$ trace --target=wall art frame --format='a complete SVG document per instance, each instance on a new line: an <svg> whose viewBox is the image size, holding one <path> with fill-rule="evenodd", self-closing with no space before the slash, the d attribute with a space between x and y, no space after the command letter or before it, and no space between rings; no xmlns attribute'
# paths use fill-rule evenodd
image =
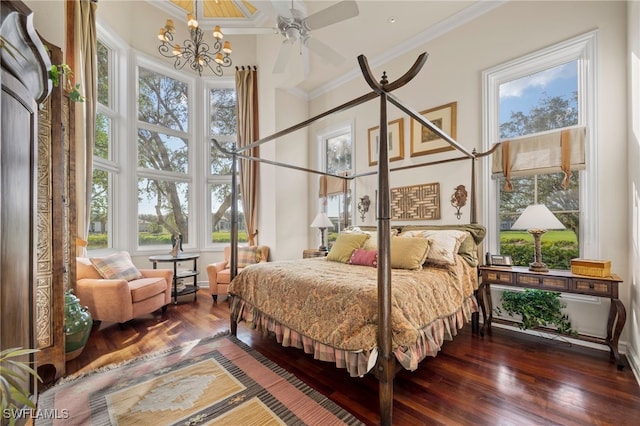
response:
<svg viewBox="0 0 640 426"><path fill-rule="evenodd" d="M391 220L438 220L441 218L440 207L440 184L437 182L393 188L390 191L390 196Z"/></svg>
<svg viewBox="0 0 640 426"><path fill-rule="evenodd" d="M443 152L456 149L434 132L423 126L417 120L411 119L411 139L410 156L413 157ZM420 114L455 140L457 128L457 101L436 107L422 111L421 110Z"/></svg>
<svg viewBox="0 0 640 426"><path fill-rule="evenodd" d="M389 156L389 161L394 161L404 159L404 118L399 118L388 123L388 134ZM375 126L375 127L368 129L368 152L369 166L373 166L377 165L378 161L379 131L379 126Z"/></svg>

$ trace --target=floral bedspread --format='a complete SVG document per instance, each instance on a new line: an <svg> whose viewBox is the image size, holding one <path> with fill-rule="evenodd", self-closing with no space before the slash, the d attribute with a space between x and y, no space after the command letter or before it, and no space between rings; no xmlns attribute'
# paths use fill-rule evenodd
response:
<svg viewBox="0 0 640 426"><path fill-rule="evenodd" d="M365 357L357 368L344 365L355 376L372 367L371 355L376 356L378 319L377 290L377 269L373 268L328 261L324 258L310 258L299 260L263 263L244 268L230 284L229 293L233 295L232 313L250 323L249 326L275 331L279 341L285 339L296 340L293 345L315 354L317 359L334 360L343 357L342 352L361 354ZM402 367L413 370L424 357L436 355L445 339L451 339L477 309L473 293L478 284L476 269L468 265L462 258L458 258L456 264L448 268L425 267L418 271L392 269L392 349ZM317 354L330 349L331 354Z"/></svg>

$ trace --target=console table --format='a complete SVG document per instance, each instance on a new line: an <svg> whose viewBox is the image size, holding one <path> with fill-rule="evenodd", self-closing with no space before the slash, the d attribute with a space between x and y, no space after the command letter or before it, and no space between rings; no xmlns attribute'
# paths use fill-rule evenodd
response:
<svg viewBox="0 0 640 426"><path fill-rule="evenodd" d="M566 293L582 294L602 297L610 299L610 308L607 323L607 337L603 339L579 334L575 338L596 343L604 344L608 346L619 370L623 370L625 364L618 351L618 341L626 320L626 310L618 295L618 286L623 280L615 274L608 277L594 277L574 274L570 271L558 270L551 270L547 272L534 272L525 267L514 267L480 266L481 280L477 294L484 321L481 334L484 333L485 328L490 331L493 318L493 306L490 289L491 284L507 286L538 289Z"/></svg>
<svg viewBox="0 0 640 426"><path fill-rule="evenodd" d="M197 268L197 259L199 258L199 254L187 253L181 253L174 257L170 254L162 255L158 255L150 256L149 259L153 265L153 269L157 269L157 264L163 262L168 262L173 263L173 283L172 297L176 305L178 296L194 293L194 302L197 297L196 293L198 289L197 280L198 273ZM182 279L190 278L193 277L193 285L186 285L184 289L178 291L177 286L179 280ZM188 270L178 270L178 262L192 261L193 268Z"/></svg>

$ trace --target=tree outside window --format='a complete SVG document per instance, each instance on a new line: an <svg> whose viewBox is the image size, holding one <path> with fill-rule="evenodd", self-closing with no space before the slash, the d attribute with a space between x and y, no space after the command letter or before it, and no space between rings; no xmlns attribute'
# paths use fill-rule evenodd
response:
<svg viewBox="0 0 640 426"><path fill-rule="evenodd" d="M191 181L189 162L189 152L192 142L192 136L189 132L189 114L190 108L189 87L186 83L139 66L138 121L137 143L138 149L138 246L146 246L170 244L172 235L181 235L184 243L189 244L189 196Z"/></svg>
<svg viewBox="0 0 640 426"><path fill-rule="evenodd" d="M532 237L525 231L511 231L511 226L526 207L531 204L545 204L567 228L562 231L549 231L542 236L542 247L545 263L555 269L570 269L570 260L579 256L580 185L579 172L572 171L568 188L562 187L563 173L540 174L515 178L511 178L513 190L508 193L504 188L504 178L499 179L499 197L500 253L512 256L515 265L527 266L532 259ZM578 124L578 93L577 60L500 84L500 136L501 140L552 130L560 129Z"/></svg>
<svg viewBox="0 0 640 426"><path fill-rule="evenodd" d="M208 179L210 203L210 244L229 244L231 234L231 177L232 160L216 148L214 144L210 141L209 146L210 157ZM210 137L216 139L225 149L232 150L237 142L236 111L236 94L234 88L226 87L217 87L209 89L209 109L210 113L209 132ZM237 191L238 197L238 242L247 242L248 240L242 208L240 191L238 187Z"/></svg>
<svg viewBox="0 0 640 426"><path fill-rule="evenodd" d="M338 131L324 137L325 151L325 172L337 175L343 172L352 171L352 152L351 129L347 128ZM343 194L333 195L328 196L326 202L326 213L334 224L334 229L327 230L327 240L329 244L335 241L340 231L350 226L352 208L351 204L351 194L349 191L347 195L346 206Z"/></svg>
<svg viewBox="0 0 640 426"><path fill-rule="evenodd" d="M114 136L113 131L117 115L113 107L113 87L115 83L113 68L113 52L104 42L98 41L97 46L97 104L96 125L93 166L92 191L90 209L90 222L88 228L88 249L94 249L107 248L112 246L110 231L113 215L111 209L113 196L112 185L113 178L119 168L113 157Z"/></svg>

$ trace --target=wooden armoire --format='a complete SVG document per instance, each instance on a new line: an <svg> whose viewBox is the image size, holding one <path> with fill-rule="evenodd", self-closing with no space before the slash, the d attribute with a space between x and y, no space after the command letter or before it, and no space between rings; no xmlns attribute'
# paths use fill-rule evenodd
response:
<svg viewBox="0 0 640 426"><path fill-rule="evenodd" d="M15 347L36 348L35 325L36 318L35 301L37 228L36 223L37 198L38 134L38 106L49 95L50 83L48 76L50 61L45 49L34 28L32 12L21 2L3 0L0 4L0 33L3 43L0 53L1 72L0 129L0 332L0 349L6 349ZM27 379L23 385L29 386L33 395L38 392L35 380ZM21 361L34 361L34 355L25 357Z"/></svg>
<svg viewBox="0 0 640 426"><path fill-rule="evenodd" d="M9 42L2 49L2 72L1 76L2 92L0 131L0 286L0 349L13 347L36 348L40 351L32 358L41 377L48 382L65 375L64 291L72 287L75 280L76 238L74 168L74 115L75 105L61 87L52 87L48 73L52 65L64 62L61 49L40 39L34 28L32 12L20 1L2 1L1 37ZM14 48L20 53L13 53Z"/></svg>
<svg viewBox="0 0 640 426"><path fill-rule="evenodd" d="M37 356L38 371L43 379L54 380L65 374L64 292L72 287L71 283L75 282L75 242L76 231L75 222L74 151L74 114L75 106L64 89L60 86L53 87L51 93L40 106L38 121L38 148L37 209L36 222L38 230L36 252L36 339L39 352ZM53 65L63 63L63 54L60 48L43 40Z"/></svg>

